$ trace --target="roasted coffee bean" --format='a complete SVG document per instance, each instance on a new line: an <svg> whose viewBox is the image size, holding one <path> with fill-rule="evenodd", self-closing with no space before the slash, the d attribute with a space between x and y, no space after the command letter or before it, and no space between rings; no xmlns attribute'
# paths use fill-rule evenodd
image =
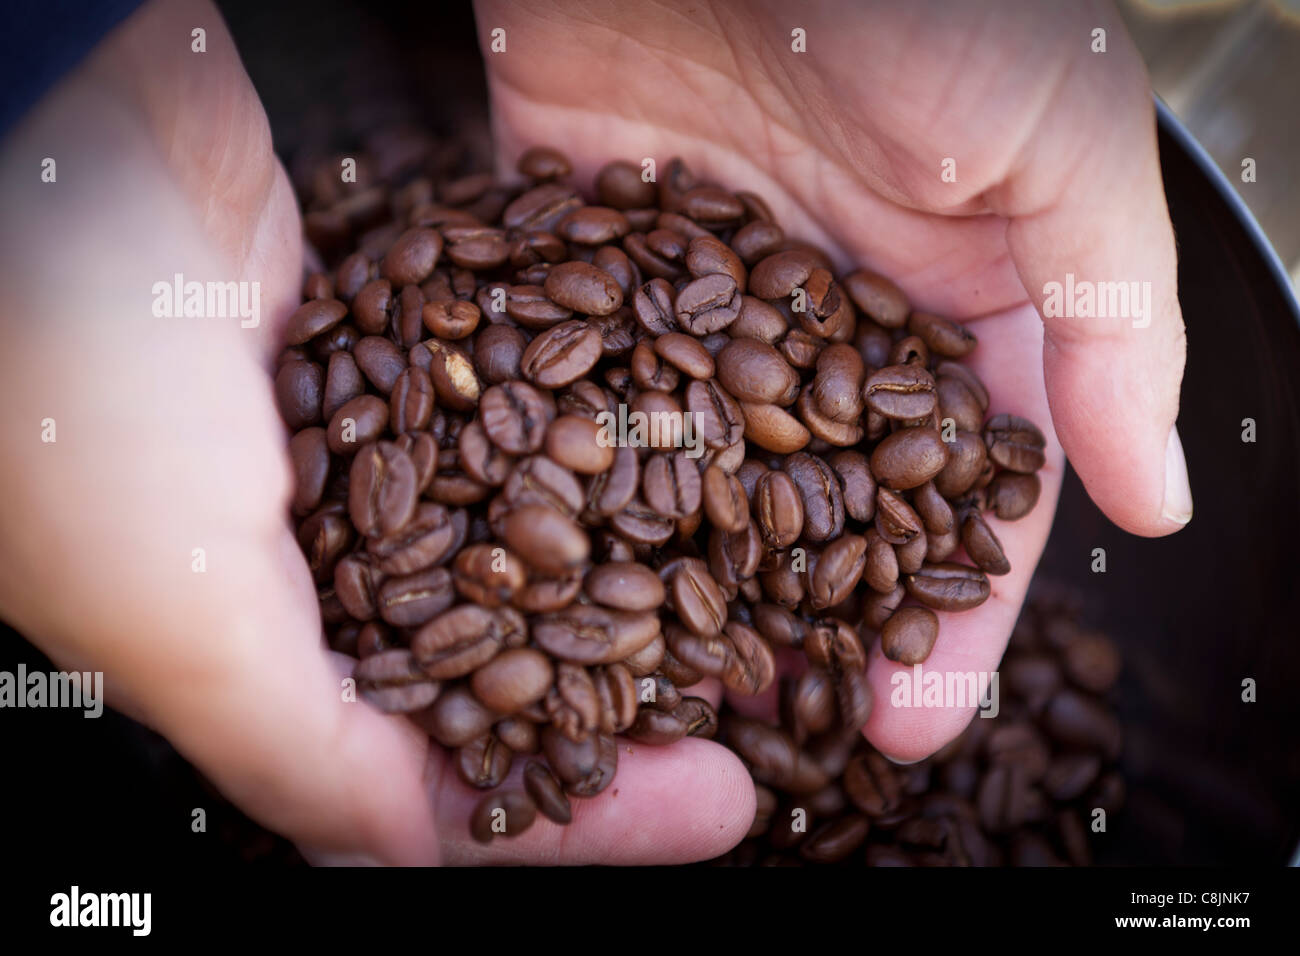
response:
<svg viewBox="0 0 1300 956"><path fill-rule="evenodd" d="M542 698L550 687L554 676L554 670L549 657L540 651L530 648L516 648L501 652L473 672L470 683L473 694L486 706L497 713L512 714Z"/></svg>
<svg viewBox="0 0 1300 956"><path fill-rule="evenodd" d="M354 673L358 690L368 701L387 713L407 713L427 707L437 699L442 685L433 680L416 665L411 652L405 649L393 649L369 656L358 664Z"/></svg>
<svg viewBox="0 0 1300 956"><path fill-rule="evenodd" d="M415 468L408 455L390 441L371 442L357 454L351 465L349 484L349 512L354 524L363 535L385 537L401 529L414 513L417 494Z"/></svg>
<svg viewBox="0 0 1300 956"><path fill-rule="evenodd" d="M660 454L651 456L644 465L642 476L642 491L647 504L659 514L671 518L684 518L698 511L701 505L702 485L699 470L685 451L670 455Z"/></svg>
<svg viewBox="0 0 1300 956"><path fill-rule="evenodd" d="M321 503L328 477L330 460L325 430L318 428L307 428L294 435L290 442L290 458L294 474L294 494L291 508L295 515L307 515Z"/></svg>
<svg viewBox="0 0 1300 956"><path fill-rule="evenodd" d="M521 372L533 384L547 388L557 388L569 384L586 374L600 358L602 353L601 338L598 331L584 321L574 320L556 325L537 336L524 351L521 361Z"/></svg>
<svg viewBox="0 0 1300 956"><path fill-rule="evenodd" d="M380 264L380 273L397 287L420 283L431 273L442 249L442 237L433 229L418 227L402 233L389 249Z"/></svg>
<svg viewBox="0 0 1300 956"><path fill-rule="evenodd" d="M999 466L1013 472L1032 473L1042 468L1045 462L1044 450L1046 442L1042 432L1031 422L1016 415L996 415L988 421L984 433L984 442L987 447L989 459Z"/></svg>
<svg viewBox="0 0 1300 956"><path fill-rule="evenodd" d="M983 409L965 381L952 375L940 375L937 380L936 391L940 420L951 419L957 428L965 431L980 432L983 420Z"/></svg>
<svg viewBox="0 0 1300 956"><path fill-rule="evenodd" d="M324 374L320 366L310 361L286 362L276 375L275 386L277 405L285 422L291 429L298 430L317 423L321 420L324 385Z"/></svg>
<svg viewBox="0 0 1300 956"><path fill-rule="evenodd" d="M965 610L981 605L990 595L990 586L987 578L981 570L954 563L925 564L920 571L905 576L904 583L908 594L926 606L938 610L948 611Z"/></svg>
<svg viewBox="0 0 1300 956"><path fill-rule="evenodd" d="M961 535L962 544L973 562L986 573L996 575L1009 573L1011 566L1005 555L1000 542L979 511L971 511L962 522Z"/></svg>
<svg viewBox="0 0 1300 956"><path fill-rule="evenodd" d="M483 380L490 385L497 385L518 377L521 373L520 367L527 342L519 330L507 325L497 324L482 329L475 337L473 360Z"/></svg>
<svg viewBox="0 0 1300 956"><path fill-rule="evenodd" d="M711 637L720 633L727 616L725 597L717 583L703 566L690 565L683 567L673 575L670 588L675 612L684 625L694 634L701 637Z"/></svg>
<svg viewBox="0 0 1300 956"><path fill-rule="evenodd" d="M863 388L863 396L867 407L887 418L899 420L913 420L929 416L936 406L936 387L934 379L928 371L915 365L891 365L880 369L868 377Z"/></svg>
<svg viewBox="0 0 1300 956"><path fill-rule="evenodd" d="M893 490L911 489L928 482L942 471L947 463L948 449L937 431L926 427L900 428L877 445L870 458L871 471L881 484Z"/></svg>
<svg viewBox="0 0 1300 956"><path fill-rule="evenodd" d="M478 404L483 392L483 386L474 369L473 360L469 353L456 344L434 339L423 342L412 354L417 354L422 349L429 354L428 371L433 384L439 407L450 411L467 412L473 410Z"/></svg>
<svg viewBox="0 0 1300 956"><path fill-rule="evenodd" d="M456 542L456 536L448 510L442 505L430 502L420 502L410 521L394 534L380 538L372 538L367 541L367 549L375 559L380 571L388 575L405 575L430 567L448 556Z"/></svg>
<svg viewBox="0 0 1300 956"><path fill-rule="evenodd" d="M842 490L835 473L821 457L798 452L786 459L782 468L792 478L803 505L803 536L813 542L827 541L839 535L844 528L845 514Z"/></svg>
<svg viewBox="0 0 1300 956"><path fill-rule="evenodd" d="M722 682L728 689L751 696L756 696L770 687L776 675L776 662L772 650L757 630L738 621L729 621L724 628L731 650L722 675Z"/></svg>
<svg viewBox="0 0 1300 956"><path fill-rule="evenodd" d="M872 320L879 325L891 329L901 328L905 323L910 311L908 300L898 287L888 279L865 269L859 269L845 277L843 281L844 286L856 305Z"/></svg>
<svg viewBox="0 0 1300 956"><path fill-rule="evenodd" d="M845 859L862 846L870 829L870 821L866 816L851 814L823 825L812 832L799 846L799 854L806 860L816 863L837 863Z"/></svg>
<svg viewBox="0 0 1300 956"><path fill-rule="evenodd" d="M454 601L454 593L449 572L442 568L433 568L406 575L387 578L379 588L376 597L376 606L379 614L387 623L400 627L415 627L423 624L448 608Z"/></svg>
<svg viewBox="0 0 1300 956"><path fill-rule="evenodd" d="M432 382L427 372L416 367L408 367L398 375L390 399L390 428L394 435L401 435L409 431L420 431L427 428L434 406L434 394Z"/></svg>
<svg viewBox="0 0 1300 956"><path fill-rule="evenodd" d="M954 441L947 443L948 459L942 469L934 478L935 487L945 498L952 499L960 498L972 488L983 472L988 460L984 441L977 434L957 430Z"/></svg>
<svg viewBox="0 0 1300 956"><path fill-rule="evenodd" d="M1029 513L1037 502L1041 488L1041 482L1036 474L1020 474L1008 471L1004 471L995 475L987 490L988 505L1000 519L1007 521L1017 520Z"/></svg>
<svg viewBox="0 0 1300 956"><path fill-rule="evenodd" d="M512 614L475 605L461 605L438 615L422 626L412 639L411 648L423 670L430 675L443 679L452 679L470 674L493 658L507 645L521 642L524 637L521 622Z"/></svg>
<svg viewBox="0 0 1300 956"><path fill-rule="evenodd" d="M558 224L573 211L581 206L582 202L569 187L554 183L546 183L524 193L507 205L502 214L502 224L508 229L553 231Z"/></svg>
<svg viewBox="0 0 1300 956"><path fill-rule="evenodd" d="M503 783L513 762L513 752L495 734L489 733L458 749L456 756L456 768L459 776L466 784L476 789L494 789Z"/></svg>
<svg viewBox="0 0 1300 956"><path fill-rule="evenodd" d="M485 391L479 404L480 420L490 439L506 453L514 455L530 454L540 449L544 441L549 417L547 405L538 390L525 383L516 381L492 386Z"/></svg>
<svg viewBox="0 0 1300 956"><path fill-rule="evenodd" d="M881 817L897 809L902 799L901 782L894 767L886 758L876 753L865 753L853 758L845 768L843 786L851 802L864 813L872 817Z"/></svg>
<svg viewBox="0 0 1300 956"><path fill-rule="evenodd" d="M642 179L642 168L636 164L624 161L615 161L607 164L600 170L596 178L596 191L601 203L617 209L634 209L648 207L655 203L656 195L656 188L653 182L647 182Z"/></svg>
<svg viewBox="0 0 1300 956"><path fill-rule="evenodd" d="M703 381L693 381L685 388L686 409L697 424L697 433L707 447L716 449L734 446L742 439L745 429L745 421L740 406L728 392L715 380Z"/></svg>
<svg viewBox="0 0 1300 956"><path fill-rule="evenodd" d="M934 612L928 608L904 607L895 612L885 623L881 634L882 650L887 659L909 666L921 663L928 658L938 635L938 619Z"/></svg>
<svg viewBox="0 0 1300 956"><path fill-rule="evenodd" d="M301 345L329 330L340 323L348 313L348 308L344 303L335 299L326 298L309 300L297 309L289 319L286 327L285 340L289 345Z"/></svg>
<svg viewBox="0 0 1300 956"><path fill-rule="evenodd" d="M547 505L523 505L512 510L506 519L504 529L506 542L527 564L543 574L561 575L578 567L586 561L590 552L590 541L581 527L559 512Z"/></svg>
<svg viewBox="0 0 1300 956"><path fill-rule="evenodd" d="M545 448L548 456L559 464L577 473L592 475L606 471L613 465L615 456L614 444L601 425L591 419L573 415L562 415L552 422L546 433Z"/></svg>
<svg viewBox="0 0 1300 956"><path fill-rule="evenodd" d="M504 548L490 543L469 544L456 555L452 570L453 584L461 596L477 604L487 607L498 607L509 603L525 586L527 574L522 562Z"/></svg>
<svg viewBox="0 0 1300 956"><path fill-rule="evenodd" d="M623 303L622 290L612 276L597 267L581 262L568 262L555 265L548 274L545 283L545 293L551 300L565 308L590 315L608 315L618 309Z"/></svg>
<svg viewBox="0 0 1300 956"><path fill-rule="evenodd" d="M831 542L821 553L814 568L809 571L808 596L813 610L822 610L839 604L849 597L864 571L867 559L866 539L858 535L844 534Z"/></svg>
<svg viewBox="0 0 1300 956"><path fill-rule="evenodd" d="M583 506L584 496L582 485L573 474L547 456L539 455L523 459L514 466L504 486L504 500L514 508L537 504L547 505L567 517L575 517Z"/></svg>
<svg viewBox="0 0 1300 956"><path fill-rule="evenodd" d="M813 793L826 785L828 778L824 770L809 756L798 749L788 734L757 721L737 718L728 725L727 741L750 766L752 775L760 782L796 794Z"/></svg>
<svg viewBox="0 0 1300 956"><path fill-rule="evenodd" d="M749 526L749 508L744 489L738 479L725 473L715 465L711 465L703 474L701 491L702 503L709 520L716 528L729 533L737 533Z"/></svg>
<svg viewBox="0 0 1300 956"><path fill-rule="evenodd" d="M666 590L660 578L644 565L633 562L611 562L594 567L586 576L583 589L593 601L616 610L627 611L655 611L662 605L666 595Z"/></svg>
<svg viewBox="0 0 1300 956"><path fill-rule="evenodd" d="M677 325L696 336L703 336L720 331L730 325L739 314L741 306L741 294L736 281L731 275L715 273L702 276L687 284L678 292L675 302L675 316Z"/></svg>
<svg viewBox="0 0 1300 956"><path fill-rule="evenodd" d="M659 632L659 619L652 613L621 612L589 605L574 605L560 612L537 619L532 626L532 637L538 646L557 658L585 664L615 663L635 653L650 643Z"/></svg>
<svg viewBox="0 0 1300 956"><path fill-rule="evenodd" d="M525 792L514 790L502 790L485 795L476 806L471 816L470 831L474 839L481 843L488 843L496 836L514 837L524 832L535 822L537 806Z"/></svg>
<svg viewBox="0 0 1300 956"><path fill-rule="evenodd" d="M908 330L923 340L931 353L952 358L960 358L973 350L977 343L976 337L963 326L946 318L923 312L912 312L907 321Z"/></svg>
<svg viewBox="0 0 1300 956"><path fill-rule="evenodd" d="M799 392L799 377L777 350L763 342L753 339L733 339L717 357L718 379L731 395L743 403L789 405L793 403Z"/></svg>
<svg viewBox="0 0 1300 956"><path fill-rule="evenodd" d="M369 382L384 395L390 395L400 375L407 366L406 360L400 348L387 338L372 335L361 338L352 350L356 363Z"/></svg>
<svg viewBox="0 0 1300 956"><path fill-rule="evenodd" d="M525 769L523 780L526 791L542 814L552 821L564 825L572 821L571 805L559 782L545 765L536 761L530 761Z"/></svg>

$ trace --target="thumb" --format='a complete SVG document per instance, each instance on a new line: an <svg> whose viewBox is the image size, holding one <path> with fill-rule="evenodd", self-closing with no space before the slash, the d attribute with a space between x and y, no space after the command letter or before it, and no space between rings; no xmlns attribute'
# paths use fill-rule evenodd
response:
<svg viewBox="0 0 1300 956"><path fill-rule="evenodd" d="M994 209L1010 220L1006 238L1016 269L1045 322L1044 373L1053 422L1062 445L1093 500L1117 525L1137 535L1158 536L1178 530L1192 518L1192 499L1182 447L1175 424L1186 351L1185 333L1177 295L1175 243L1160 176L1152 99L1144 68L1119 25L1114 25L1109 52L1093 54L1084 45L1044 115L1021 164L989 200Z"/></svg>

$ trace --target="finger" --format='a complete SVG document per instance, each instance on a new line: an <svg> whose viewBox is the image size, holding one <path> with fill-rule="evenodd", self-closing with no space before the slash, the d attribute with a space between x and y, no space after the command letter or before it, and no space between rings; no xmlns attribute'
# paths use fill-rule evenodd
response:
<svg viewBox="0 0 1300 956"><path fill-rule="evenodd" d="M573 820L563 827L538 814L536 822L519 837L494 839L489 845L475 842L468 834L468 819L484 793L467 787L454 772L444 773L436 783L433 797L444 838L444 860L449 864L538 864L571 865L598 864L648 865L677 864L709 859L725 852L741 840L753 822L756 794L749 774L735 755L718 744L689 737L665 747L647 746L618 737L618 764L615 778L605 791L593 798L570 798ZM519 788L527 759L518 757L505 786Z"/></svg>
<svg viewBox="0 0 1300 956"><path fill-rule="evenodd" d="M1119 29L1111 32L1111 51L1101 56L1082 52L1080 68L1071 72L1018 167L989 201L994 210L1011 218L1007 242L1023 283L1045 319L1046 339L1043 355L1047 390L1058 437L1092 498L1113 521L1130 532L1151 536L1174 532L1191 520L1192 498L1181 444L1175 426L1185 355L1184 327L1177 297L1175 244L1160 177L1152 102L1142 65Z"/></svg>
<svg viewBox="0 0 1300 956"><path fill-rule="evenodd" d="M868 675L876 700L864 732L875 747L896 760L911 762L928 756L957 736L973 715L977 701L946 692L970 685L956 680L958 675L987 675L996 671L1050 531L1064 470L1064 457L1049 423L1041 366L1035 360L1041 349L1043 329L1030 307L1024 306L1010 313L975 321L969 325L979 338L979 345L967 361L988 386L991 410L1009 412L1042 423L1047 443L1045 467L1038 472L1042 487L1036 508L1015 522L1002 521L989 512L985 516L1010 561L1010 574L990 577L991 597L977 608L965 612L939 613L939 638L919 674L938 674L946 691L935 700L915 699L912 668L885 659L878 639L869 651ZM960 551L951 560L973 563Z"/></svg>

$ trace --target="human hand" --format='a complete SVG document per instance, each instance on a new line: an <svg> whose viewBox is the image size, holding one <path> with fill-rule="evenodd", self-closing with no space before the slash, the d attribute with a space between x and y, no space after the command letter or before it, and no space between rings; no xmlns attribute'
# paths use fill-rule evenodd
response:
<svg viewBox="0 0 1300 956"><path fill-rule="evenodd" d="M1022 415L1042 425L1049 444L1039 507L1014 525L988 516L1013 566L983 606L960 614L941 614L940 638L924 667L937 672L995 671L1050 529L1067 453L1093 499L1122 528L1141 535L1168 535L1190 520L1192 503L1181 446L1174 428L1186 348L1177 298L1174 242L1160 178L1150 89L1141 63L1111 5L913 3L892 5L743 3L569 4L477 0L476 11L492 99L495 140L504 170L531 144L556 144L576 162L574 183L588 187L606 159L681 156L697 176L762 194L789 235L819 243L846 269L865 265L897 281L916 307L963 321L981 340L968 361L989 387L991 411ZM889 707L891 675L905 669L884 659L876 646L868 674L878 702L864 731L874 746L901 761L922 759L956 736L973 714L972 708L908 709ZM1088 282L1148 281L1151 309L1144 317L1039 319L1047 282L1066 283L1067 272ZM808 53L791 52L791 30L805 29ZM491 30L506 29L506 52L490 52ZM1092 53L1092 30L1105 28L1108 52ZM948 158L955 160L956 182L940 178Z"/></svg>
<svg viewBox="0 0 1300 956"><path fill-rule="evenodd" d="M692 739L671 750L644 748L620 756L618 796L578 802L570 828L540 821L525 835L484 848L470 841L466 821L477 795L456 778L445 753L407 720L341 700L341 681L355 662L323 649L316 591L287 519L292 479L269 377L283 322L298 303L302 251L298 213L289 184L272 150L266 118L216 11L205 1L145 5L36 107L0 148L0 186L6 211L0 281L5 291L6 362L0 428L8 453L0 470L0 613L65 669L104 671L109 703L162 733L252 817L297 841L312 859L399 862L682 862L722 853L742 836L753 814L753 791L739 762L721 747ZM152 315L153 285L179 272L190 281L260 282L261 323L242 329L238 318L162 318ZM207 29L207 54L191 54L188 36L196 25ZM41 159L57 159L57 182L40 183ZM189 808L177 808L178 840L188 837ZM56 442L40 441L46 418L54 419ZM204 572L195 573L195 548L203 548Z"/></svg>

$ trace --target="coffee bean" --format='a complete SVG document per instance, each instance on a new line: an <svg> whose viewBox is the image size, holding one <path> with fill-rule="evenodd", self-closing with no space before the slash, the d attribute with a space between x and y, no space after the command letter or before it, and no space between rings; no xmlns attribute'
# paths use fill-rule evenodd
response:
<svg viewBox="0 0 1300 956"><path fill-rule="evenodd" d="M470 674L496 656L507 643L514 644L524 639L523 626L517 616L475 605L461 605L438 615L420 628L411 641L411 649L424 672L442 679L452 679Z"/></svg>
<svg viewBox="0 0 1300 956"><path fill-rule="evenodd" d="M483 704L497 713L508 714L515 712L542 698L551 684L554 674L550 659L540 651L530 648L517 648L502 652L475 670L471 678L471 690Z"/></svg>
<svg viewBox="0 0 1300 956"><path fill-rule="evenodd" d="M630 611L655 611L661 606L667 593L659 577L644 565L633 562L612 562L597 566L588 573L584 581L584 590L592 600L615 610Z"/></svg>
<svg viewBox="0 0 1300 956"><path fill-rule="evenodd" d="M623 293L611 275L596 267L580 261L557 264L548 274L545 283L545 294L554 302L568 309L590 315L608 315L619 308L623 301Z"/></svg>
<svg viewBox="0 0 1300 956"><path fill-rule="evenodd" d="M296 430L310 426L320 421L322 412L324 376L320 366L310 361L289 362L282 366L276 376L275 387L277 405L285 422L291 429Z"/></svg>
<svg viewBox="0 0 1300 956"><path fill-rule="evenodd" d="M542 333L529 344L521 358L521 371L531 383L546 388L557 388L568 384L588 373L602 355L600 334L586 322L574 320L561 323Z"/></svg>
<svg viewBox="0 0 1300 956"><path fill-rule="evenodd" d="M298 308L289 319L286 327L285 340L289 345L302 345L317 336L328 331L340 323L347 314L348 308L344 303L335 299L311 299Z"/></svg>
<svg viewBox="0 0 1300 956"><path fill-rule="evenodd" d="M411 652L405 649L393 649L370 656L358 664L354 673L358 689L368 701L386 713L407 713L425 708L436 701L442 686L427 676L415 663Z"/></svg>
<svg viewBox="0 0 1300 956"><path fill-rule="evenodd" d="M1029 513L1037 502L1041 488L1041 482L1036 474L1021 474L1005 471L996 475L988 487L988 505L1000 519L1007 521L1017 520Z"/></svg>
<svg viewBox="0 0 1300 956"><path fill-rule="evenodd" d="M441 568L433 568L405 575L387 578L379 588L376 597L376 605L379 615L390 624L401 627L413 627L421 625L448 608L454 602L454 593L449 572Z"/></svg>
<svg viewBox="0 0 1300 956"><path fill-rule="evenodd" d="M809 573L809 600L814 610L821 610L839 604L849 597L863 573L867 559L865 538L857 535L845 534L832 541L821 554L815 566Z"/></svg>
<svg viewBox="0 0 1300 956"><path fill-rule="evenodd" d="M530 761L525 769L524 778L525 789L543 815L554 822L565 825L571 822L572 814L569 801L555 777L545 765L536 761Z"/></svg>
<svg viewBox="0 0 1300 956"><path fill-rule="evenodd" d="M971 559L977 566L989 574L999 575L1009 573L1011 566L1004 553L1000 542L981 514L973 510L962 523L961 536L962 543Z"/></svg>
<svg viewBox="0 0 1300 956"><path fill-rule="evenodd" d="M928 607L945 611L966 610L982 604L990 595L990 587L986 576L978 569L954 563L925 564L918 572L906 575L904 582L908 594Z"/></svg>
<svg viewBox="0 0 1300 956"><path fill-rule="evenodd" d="M512 750L490 732L462 747L456 752L456 767L458 775L468 785L476 789L493 789L501 785L509 772L513 759Z"/></svg>
<svg viewBox="0 0 1300 956"><path fill-rule="evenodd" d="M510 548L532 567L545 574L562 574L579 566L588 559L591 542L578 524L552 508L539 504L520 507L513 510L506 519L504 529L506 541Z"/></svg>
<svg viewBox="0 0 1300 956"><path fill-rule="evenodd" d="M718 379L728 393L743 403L789 405L798 397L799 377L776 349L760 341L752 339L733 339L717 357Z"/></svg>
<svg viewBox="0 0 1300 956"><path fill-rule="evenodd" d="M562 466L582 474L594 475L608 470L614 464L615 452L613 443L600 424L591 419L573 415L563 415L553 421L546 432L545 449L548 456Z"/></svg>
<svg viewBox="0 0 1300 956"><path fill-rule="evenodd" d="M643 495L647 503L660 515L673 518L684 518L698 511L701 505L702 489L700 474L692 459L683 451L670 455L659 454L651 456L645 463L642 476Z"/></svg>
<svg viewBox="0 0 1300 956"><path fill-rule="evenodd" d="M868 377L863 388L864 403L871 409L887 418L899 420L913 420L929 416L936 406L936 384L930 373L922 367L911 365L891 365L880 369Z"/></svg>
<svg viewBox="0 0 1300 956"><path fill-rule="evenodd" d="M820 457L798 452L787 458L783 466L784 471L792 478L803 505L803 536L814 542L827 541L839 535L843 529L845 518L843 495L838 479L829 465Z"/></svg>
<svg viewBox="0 0 1300 956"><path fill-rule="evenodd" d="M523 791L503 790L488 794L477 804L471 816L470 831L474 839L481 843L488 843L496 836L517 836L527 830L535 820L537 808L532 799Z"/></svg>
<svg viewBox="0 0 1300 956"><path fill-rule="evenodd" d="M1045 462L1044 450L1046 442L1041 432L1032 422L1014 415L999 415L990 419L985 427L984 438L990 460L999 466L1013 472L1032 473L1042 468Z"/></svg>
<svg viewBox="0 0 1300 956"><path fill-rule="evenodd" d="M635 653L650 643L659 632L659 620L654 614L623 612L587 605L574 605L555 614L545 616L535 621L532 627L532 636L537 645L557 658L587 664L615 663Z"/></svg>
<svg viewBox="0 0 1300 956"><path fill-rule="evenodd" d="M349 512L354 524L363 535L385 537L401 529L414 513L417 494L415 468L408 455L391 442L380 441L370 443L357 454L351 465L349 485Z"/></svg>
<svg viewBox="0 0 1300 956"><path fill-rule="evenodd" d="M912 312L907 321L908 330L923 340L932 354L956 358L964 356L973 350L977 342L976 337L964 327L948 319L925 312Z"/></svg>
<svg viewBox="0 0 1300 956"><path fill-rule="evenodd" d="M854 302L868 317L879 325L889 329L901 328L907 320L910 308L907 298L897 286L887 278L861 268L845 277L843 283Z"/></svg>
<svg viewBox="0 0 1300 956"><path fill-rule="evenodd" d="M530 385L517 381L492 386L484 392L479 406L481 423L489 438L506 453L514 455L530 454L540 449L544 441L549 416L546 405L540 393Z"/></svg>
<svg viewBox="0 0 1300 956"><path fill-rule="evenodd" d="M938 617L928 608L905 607L898 610L885 622L881 635L883 652L888 659L909 666L921 663L927 659L938 635Z"/></svg>
<svg viewBox="0 0 1300 956"><path fill-rule="evenodd" d="M930 480L940 473L948 462L948 448L935 430L924 427L899 429L877 445L870 458L871 470L880 483L894 490L914 488Z"/></svg>

